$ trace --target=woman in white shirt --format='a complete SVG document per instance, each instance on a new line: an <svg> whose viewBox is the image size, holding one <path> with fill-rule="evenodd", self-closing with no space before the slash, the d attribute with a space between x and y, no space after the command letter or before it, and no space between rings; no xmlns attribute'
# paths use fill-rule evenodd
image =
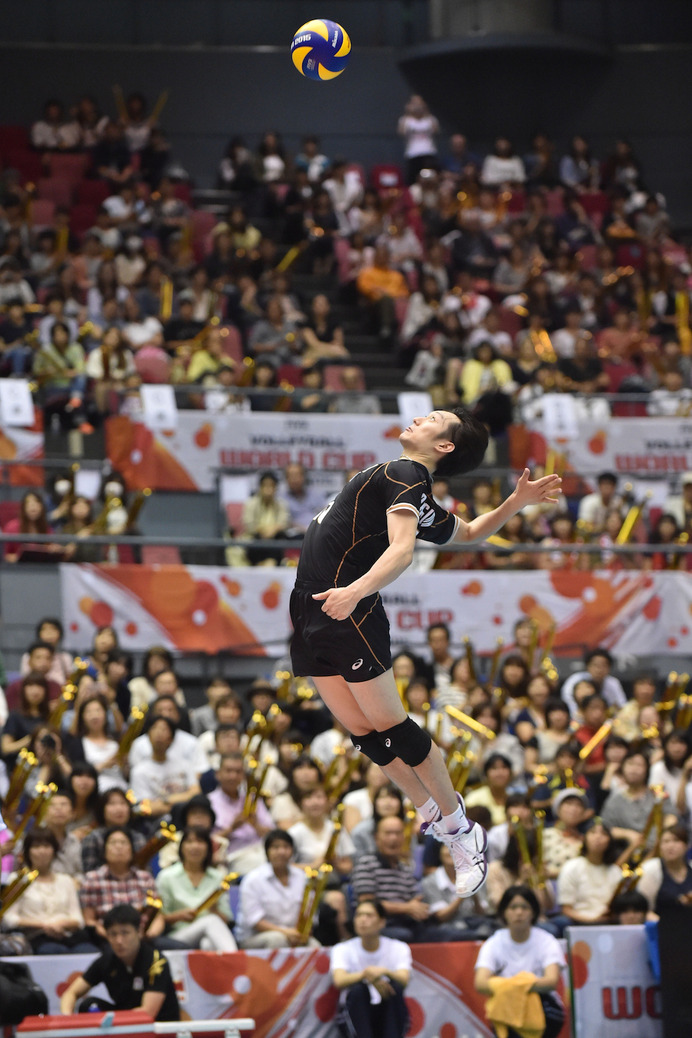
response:
<svg viewBox="0 0 692 1038"><path fill-rule="evenodd" d="M556 938L535 926L539 913L538 900L529 886L515 885L507 889L498 906L498 914L506 926L491 936L481 947L476 963L474 985L481 994L493 996L501 986L501 979L508 979L523 973L533 974L534 980L526 992L539 994L545 1018L545 1026L542 1032L536 1032L537 1038L556 1038L563 1026L565 1017L564 1009L556 993L565 959L559 943Z"/></svg>
<svg viewBox="0 0 692 1038"><path fill-rule="evenodd" d="M103 793L114 787L127 788L118 757L119 745L116 741L108 736L108 703L102 695L98 694L82 701L77 711L77 733L80 739L85 760L94 766L98 774L98 792Z"/></svg>
<svg viewBox="0 0 692 1038"><path fill-rule="evenodd" d="M38 876L17 901L6 911L3 921L7 929L22 930L30 942L35 955L52 955L81 952L87 954L97 953L98 949L88 941L75 883L70 875L54 872L53 865L58 849L57 839L50 830L34 829L26 837L23 847L24 860L29 869L38 870Z"/></svg>
<svg viewBox="0 0 692 1038"><path fill-rule="evenodd" d="M562 914L568 919L569 925L603 923L608 922L610 915L610 903L623 873L616 863L617 850L610 831L599 819L594 822L586 832L580 856L567 861L560 870L557 882L557 897Z"/></svg>
<svg viewBox="0 0 692 1038"><path fill-rule="evenodd" d="M438 164L435 138L439 131L439 122L429 111L428 107L421 96L413 95L406 105L404 114L398 121L398 132L405 140L405 156L407 160L407 182L410 186L415 182L419 171L425 168L437 168Z"/></svg>
<svg viewBox="0 0 692 1038"><path fill-rule="evenodd" d="M304 792L300 796L299 801L304 819L292 825L288 831L295 843L295 862L317 868L327 860L326 855L334 830L334 822L329 818L330 806L327 794L323 787L319 786ZM352 871L354 852L354 845L349 833L342 828L338 837L334 854L329 860L339 874L347 875Z"/></svg>

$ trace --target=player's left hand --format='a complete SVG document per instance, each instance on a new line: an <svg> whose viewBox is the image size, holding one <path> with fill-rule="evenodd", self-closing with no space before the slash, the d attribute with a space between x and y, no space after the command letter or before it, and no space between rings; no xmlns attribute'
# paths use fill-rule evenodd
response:
<svg viewBox="0 0 692 1038"><path fill-rule="evenodd" d="M561 492L561 477L553 473L532 481L530 477L530 470L525 468L513 492L518 509L541 502L558 503Z"/></svg>
<svg viewBox="0 0 692 1038"><path fill-rule="evenodd" d="M314 600L323 601L322 610L331 618L337 620L345 620L354 611L359 599L348 586L340 588L331 588L326 591L311 595Z"/></svg>

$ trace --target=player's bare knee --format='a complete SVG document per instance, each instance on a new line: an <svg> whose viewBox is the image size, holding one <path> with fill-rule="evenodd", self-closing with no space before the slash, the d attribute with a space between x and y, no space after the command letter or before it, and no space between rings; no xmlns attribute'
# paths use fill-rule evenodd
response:
<svg viewBox="0 0 692 1038"><path fill-rule="evenodd" d="M366 735L351 736L351 740L356 750L363 754L375 763L382 767L392 763L395 758L395 754L383 745L376 730L365 734Z"/></svg>
<svg viewBox="0 0 692 1038"><path fill-rule="evenodd" d="M384 731L377 732L378 737L384 748L392 753L410 767L414 768L421 764L429 755L432 744L431 735L410 718L406 718L406 720Z"/></svg>

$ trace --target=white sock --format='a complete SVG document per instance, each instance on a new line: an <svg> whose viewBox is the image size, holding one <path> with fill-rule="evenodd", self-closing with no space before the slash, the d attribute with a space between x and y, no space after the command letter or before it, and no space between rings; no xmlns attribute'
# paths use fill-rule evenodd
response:
<svg viewBox="0 0 692 1038"><path fill-rule="evenodd" d="M440 810L437 804L433 798L429 797L423 805L416 805L416 809L426 822L431 822L438 819L440 815Z"/></svg>
<svg viewBox="0 0 692 1038"><path fill-rule="evenodd" d="M472 827L462 810L461 805L459 805L454 813L449 815L443 815L442 820L444 828L447 833L454 833L458 831L467 832Z"/></svg>

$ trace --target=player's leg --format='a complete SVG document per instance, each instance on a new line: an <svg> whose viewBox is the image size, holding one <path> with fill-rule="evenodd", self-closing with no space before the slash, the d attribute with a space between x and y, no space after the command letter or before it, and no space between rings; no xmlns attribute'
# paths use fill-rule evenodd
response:
<svg viewBox="0 0 692 1038"><path fill-rule="evenodd" d="M364 714L346 680L338 675L332 676L311 678L321 698L330 711L357 741L357 737L373 732L373 725ZM421 782L414 771L398 758L393 756L391 761L384 763L384 747L382 747L383 757L376 761L390 780L406 794L417 809L421 808L430 797L430 793Z"/></svg>
<svg viewBox="0 0 692 1038"><path fill-rule="evenodd" d="M358 683L348 683L354 699L386 748L400 758L420 780L441 812L441 818L437 820L426 813L433 805L427 802L423 814L435 823L435 833L449 848L453 858L456 872L456 890L462 896L471 896L483 885L487 874L487 864L484 853L487 846L487 836L481 826L467 821L462 800L458 800L439 749L429 736L406 715L391 669L374 678Z"/></svg>

